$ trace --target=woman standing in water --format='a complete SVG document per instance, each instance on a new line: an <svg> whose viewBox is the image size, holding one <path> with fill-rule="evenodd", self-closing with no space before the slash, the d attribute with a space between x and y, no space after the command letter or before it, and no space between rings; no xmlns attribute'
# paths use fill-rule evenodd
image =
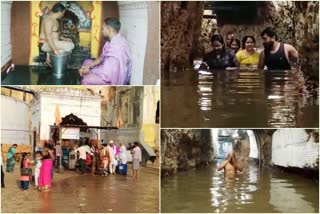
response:
<svg viewBox="0 0 320 214"><path fill-rule="evenodd" d="M234 37L231 41L231 45L230 46L232 50L233 50L235 54L239 51L240 47L240 40L235 38Z"/></svg>
<svg viewBox="0 0 320 214"><path fill-rule="evenodd" d="M238 169L241 173L243 170L243 169L237 161L235 161L234 154L235 153L231 152L229 153L228 154L227 159L222 162L217 168L218 172L219 171L223 169L224 169L224 174L226 178L234 177L237 173L237 171Z"/></svg>
<svg viewBox="0 0 320 214"><path fill-rule="evenodd" d="M7 160L6 171L9 172L13 172L15 164L15 156L17 145L18 144L12 144L14 145L10 147L8 152L7 155Z"/></svg>
<svg viewBox="0 0 320 214"><path fill-rule="evenodd" d="M242 50L238 51L236 55L237 58L240 64L240 67L244 66L248 66L256 68L259 62L260 53L259 55L259 53L255 51L255 38L252 36L244 36L242 40Z"/></svg>
<svg viewBox="0 0 320 214"><path fill-rule="evenodd" d="M203 63L200 68L201 69L209 68L210 69L232 70L237 69L238 66L239 68L239 64L236 57L234 52L230 49L225 47L224 41L222 36L220 35L213 35L211 39L211 43L213 48L213 50L204 57Z"/></svg>

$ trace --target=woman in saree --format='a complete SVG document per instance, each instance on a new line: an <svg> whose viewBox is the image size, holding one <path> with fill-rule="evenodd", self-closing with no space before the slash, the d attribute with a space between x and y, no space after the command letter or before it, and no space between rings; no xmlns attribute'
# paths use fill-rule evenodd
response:
<svg viewBox="0 0 320 214"><path fill-rule="evenodd" d="M44 149L43 152L43 159L42 164L40 169L39 184L39 190L42 191L48 190L51 189L52 175L53 163L55 159L53 152L49 144L45 143Z"/></svg>
<svg viewBox="0 0 320 214"><path fill-rule="evenodd" d="M252 36L244 36L243 40L242 41L242 50L238 51L236 55L237 58L240 64L240 67L246 67L257 68L257 67L259 60L260 55L259 53L255 51L255 44L256 42L254 37Z"/></svg>
<svg viewBox="0 0 320 214"><path fill-rule="evenodd" d="M12 148L11 146L7 154L7 162L6 171L9 172L13 172L15 164L15 156L17 145L18 144L13 144Z"/></svg>

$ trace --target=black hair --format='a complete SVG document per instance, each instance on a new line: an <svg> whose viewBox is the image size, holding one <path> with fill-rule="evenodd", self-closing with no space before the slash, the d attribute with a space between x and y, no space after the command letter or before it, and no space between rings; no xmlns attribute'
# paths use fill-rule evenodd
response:
<svg viewBox="0 0 320 214"><path fill-rule="evenodd" d="M121 27L121 24L118 18L114 17L109 17L111 18L107 18L104 20L104 24L111 27L117 32L119 32Z"/></svg>
<svg viewBox="0 0 320 214"><path fill-rule="evenodd" d="M278 37L276 33L275 29L271 28L272 27L268 27L264 29L261 34L261 36L262 38L265 34L270 37L275 37L276 42L278 39Z"/></svg>
<svg viewBox="0 0 320 214"><path fill-rule="evenodd" d="M231 31L230 31L226 33L226 36L233 34L235 34Z"/></svg>
<svg viewBox="0 0 320 214"><path fill-rule="evenodd" d="M49 149L52 150L53 150L53 146L50 144L46 142L45 141L44 147Z"/></svg>
<svg viewBox="0 0 320 214"><path fill-rule="evenodd" d="M139 142L135 142L133 143L135 146L139 146Z"/></svg>
<svg viewBox="0 0 320 214"><path fill-rule="evenodd" d="M23 168L24 166L24 161L27 155L28 154L24 152L23 154L22 152L22 157L20 165L20 168Z"/></svg>
<svg viewBox="0 0 320 214"><path fill-rule="evenodd" d="M37 155L38 154L42 155L42 152L40 151L36 151L35 154Z"/></svg>
<svg viewBox="0 0 320 214"><path fill-rule="evenodd" d="M241 46L240 41L239 39L235 38L233 38L230 43L231 44L235 41L237 44L239 48L239 50Z"/></svg>
<svg viewBox="0 0 320 214"><path fill-rule="evenodd" d="M52 12L55 13L62 12L66 10L65 6L60 3L55 4L52 8Z"/></svg>
<svg viewBox="0 0 320 214"><path fill-rule="evenodd" d="M216 34L212 36L211 39L211 43L212 45L214 41L218 41L218 42L222 43L223 47L225 46L224 40L222 36L217 34Z"/></svg>
<svg viewBox="0 0 320 214"><path fill-rule="evenodd" d="M14 144L12 145L17 147L17 144Z"/></svg>
<svg viewBox="0 0 320 214"><path fill-rule="evenodd" d="M245 49L245 44L248 38L251 38L252 39L254 44L256 43L256 41L254 37L255 36L249 36L251 35L247 36L244 36L242 40L242 49Z"/></svg>

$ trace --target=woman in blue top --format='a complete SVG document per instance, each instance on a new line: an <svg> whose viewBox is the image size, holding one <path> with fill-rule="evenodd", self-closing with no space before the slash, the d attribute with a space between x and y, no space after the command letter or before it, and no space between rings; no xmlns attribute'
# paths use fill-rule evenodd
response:
<svg viewBox="0 0 320 214"><path fill-rule="evenodd" d="M7 162L6 171L9 172L13 172L15 164L15 156L17 145L18 144L13 144L12 148L11 146L7 154Z"/></svg>

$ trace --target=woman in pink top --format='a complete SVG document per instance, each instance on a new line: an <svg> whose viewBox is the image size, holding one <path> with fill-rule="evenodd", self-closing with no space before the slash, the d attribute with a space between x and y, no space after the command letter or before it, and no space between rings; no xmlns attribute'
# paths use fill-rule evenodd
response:
<svg viewBox="0 0 320 214"><path fill-rule="evenodd" d="M22 191L25 191L29 189L30 176L28 175L21 175L20 178ZM21 169L24 168L30 168L31 161L28 154L27 153L23 153L22 156L21 165Z"/></svg>

